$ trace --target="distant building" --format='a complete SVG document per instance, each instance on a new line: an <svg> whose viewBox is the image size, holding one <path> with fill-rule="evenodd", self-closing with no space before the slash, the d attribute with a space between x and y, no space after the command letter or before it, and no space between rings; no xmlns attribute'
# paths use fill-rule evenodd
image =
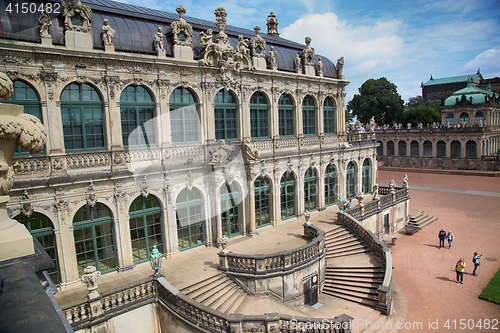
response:
<svg viewBox="0 0 500 333"><path fill-rule="evenodd" d="M458 76L441 78L435 79L431 76L430 80L426 82L421 84L422 92L422 96L424 101L434 104L437 103L441 103L448 97L455 92L463 88L467 87L467 83L469 79L472 79L473 83L480 84L483 80L482 76L479 71L475 74L464 75Z"/></svg>

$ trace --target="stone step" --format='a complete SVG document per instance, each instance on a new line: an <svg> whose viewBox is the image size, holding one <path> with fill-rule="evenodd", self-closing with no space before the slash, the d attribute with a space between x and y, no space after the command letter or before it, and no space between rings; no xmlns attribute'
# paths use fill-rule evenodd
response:
<svg viewBox="0 0 500 333"><path fill-rule="evenodd" d="M357 293L369 296L371 295L374 297L378 295L377 290L378 286L374 288L373 287L353 286L348 286L340 284L332 283L325 282L324 288L329 288L327 289L337 291L341 291L345 293L352 294Z"/></svg>
<svg viewBox="0 0 500 333"><path fill-rule="evenodd" d="M371 250L366 247L367 248L362 248L348 251L344 251L336 253L328 253L327 251L326 258L328 259L335 258L352 255L365 253L367 252L371 252Z"/></svg>
<svg viewBox="0 0 500 333"><path fill-rule="evenodd" d="M327 251L334 252L344 249L351 249L357 246L365 247L364 246L366 245L364 243L358 240L352 240L344 243L329 245L327 243Z"/></svg>
<svg viewBox="0 0 500 333"><path fill-rule="evenodd" d="M385 272L385 268L381 266L355 266L351 267L347 266L341 267L343 266L327 266L326 269L327 272Z"/></svg>
<svg viewBox="0 0 500 333"><path fill-rule="evenodd" d="M193 299L200 299L201 296L206 293L221 285L223 285L227 283L227 279L223 278L225 277L220 276L219 279L218 279L206 284L200 285L200 287L195 290L185 293L185 295Z"/></svg>
<svg viewBox="0 0 500 333"><path fill-rule="evenodd" d="M246 293L242 290L238 291L240 292L235 293L236 296L232 299L228 299L223 305L223 306L218 309L220 312L229 313L227 314L233 313L237 310L246 297Z"/></svg>
<svg viewBox="0 0 500 333"><path fill-rule="evenodd" d="M439 220L433 216L425 215L424 216L417 219L410 219L409 224L415 225L416 226L420 228L422 228L431 223L437 221L435 220Z"/></svg>
<svg viewBox="0 0 500 333"><path fill-rule="evenodd" d="M378 272L368 272L364 273L360 272L361 273L351 272L326 272L326 276L333 278L331 279L340 278L347 279L352 278L356 278L361 279L365 278L382 279L384 278L384 273Z"/></svg>
<svg viewBox="0 0 500 333"><path fill-rule="evenodd" d="M351 237L355 238L356 237L346 231L345 232L332 235L328 237L325 237L325 242L339 241L343 240L347 238L351 238Z"/></svg>
<svg viewBox="0 0 500 333"><path fill-rule="evenodd" d="M334 276L326 276L326 281L330 281L341 283L359 285L379 285L383 283L383 278L375 277L354 277Z"/></svg>
<svg viewBox="0 0 500 333"><path fill-rule="evenodd" d="M345 288L354 287L371 288L376 290L382 283L383 281L382 279L374 281L367 281L363 280L355 281L351 280L335 279L328 279L328 277L325 281L325 286L326 284L333 285L342 286Z"/></svg>
<svg viewBox="0 0 500 333"><path fill-rule="evenodd" d="M193 282L189 280L184 283L177 286L177 289L183 293L186 294L190 292L192 292L198 289L203 287L205 284L210 283L215 280L219 279L221 275L219 274L215 274L199 281L193 283Z"/></svg>
<svg viewBox="0 0 500 333"><path fill-rule="evenodd" d="M323 288L323 293L329 295L339 298L354 302L365 305L371 307L375 308L377 304L377 300L370 299L339 293L332 291L324 289Z"/></svg>
<svg viewBox="0 0 500 333"><path fill-rule="evenodd" d="M353 236L342 239L335 239L325 240L325 243L328 247L329 245L332 246L339 245L354 241L360 241L355 237Z"/></svg>
<svg viewBox="0 0 500 333"><path fill-rule="evenodd" d="M225 293L219 297L214 299L213 299L211 303L205 304L213 309L214 309L218 310L228 304L232 304L232 303L239 295L241 291L239 287L235 284L233 283L227 288L225 288ZM230 306L226 306L227 309Z"/></svg>
<svg viewBox="0 0 500 333"><path fill-rule="evenodd" d="M417 218L421 216L425 215L423 210L420 210L414 213L409 216L410 220L412 218Z"/></svg>
<svg viewBox="0 0 500 333"><path fill-rule="evenodd" d="M193 298L197 301L205 305L209 306L215 302L219 299L224 297L234 286L233 282L228 277L224 282L208 290L204 293Z"/></svg>
<svg viewBox="0 0 500 333"><path fill-rule="evenodd" d="M324 286L323 291L327 290L336 294L340 294L358 298L376 301L376 294L375 294L368 292L364 292L351 290L347 290L334 287L326 286Z"/></svg>
<svg viewBox="0 0 500 333"><path fill-rule="evenodd" d="M338 247L330 248L327 247L327 254L335 254L343 252L345 252L358 249L363 249L365 248L369 250L367 246L363 243L359 242L360 243L356 243L346 244L343 246Z"/></svg>

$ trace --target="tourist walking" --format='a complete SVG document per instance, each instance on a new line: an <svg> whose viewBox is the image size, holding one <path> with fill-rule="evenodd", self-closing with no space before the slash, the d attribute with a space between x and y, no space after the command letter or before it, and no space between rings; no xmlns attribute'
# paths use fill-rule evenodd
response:
<svg viewBox="0 0 500 333"><path fill-rule="evenodd" d="M477 276L476 271L477 271L477 267L481 265L480 264L479 260L482 256L482 254L480 255L479 256L477 252L474 252L474 255L472 260L474 264L473 276Z"/></svg>
<svg viewBox="0 0 500 333"><path fill-rule="evenodd" d="M460 258L456 265L456 283L459 283L463 284L463 278L465 267L465 263L463 258Z"/></svg>
<svg viewBox="0 0 500 333"><path fill-rule="evenodd" d="M452 242L454 239L454 237L451 231L452 230L450 230L447 235L448 245L449 243L449 250L451 247Z"/></svg>
<svg viewBox="0 0 500 333"><path fill-rule="evenodd" d="M439 233L438 235L439 241L439 250L442 247L444 247L446 236L447 236L446 232L444 228L442 228Z"/></svg>

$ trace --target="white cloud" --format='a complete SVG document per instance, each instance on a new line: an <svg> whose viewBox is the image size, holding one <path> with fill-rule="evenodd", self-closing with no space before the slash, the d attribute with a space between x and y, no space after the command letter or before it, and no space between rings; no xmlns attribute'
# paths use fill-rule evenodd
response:
<svg viewBox="0 0 500 333"><path fill-rule="evenodd" d="M475 72L479 67L481 70L481 72L485 78L496 77L500 77L500 61L499 63L500 55L500 47L497 49L490 49L483 52L465 64L462 68L464 72Z"/></svg>

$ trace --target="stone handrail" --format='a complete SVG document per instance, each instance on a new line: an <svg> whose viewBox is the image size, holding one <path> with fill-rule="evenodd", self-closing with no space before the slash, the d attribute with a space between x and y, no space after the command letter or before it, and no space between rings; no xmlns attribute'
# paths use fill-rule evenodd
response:
<svg viewBox="0 0 500 333"><path fill-rule="evenodd" d="M362 141L376 140L375 139L375 133L373 132L363 132L355 133L357 132L352 133L352 132L346 134L347 138L347 142Z"/></svg>
<svg viewBox="0 0 500 333"><path fill-rule="evenodd" d="M268 276L279 275L302 266L317 258L325 253L324 237L325 232L311 224L304 224L304 233L306 238L311 239L311 241L300 247L290 250L281 251L277 253L269 254L260 254L248 255L222 251L218 253L220 264L220 270L239 276Z"/></svg>
<svg viewBox="0 0 500 333"><path fill-rule="evenodd" d="M260 315L226 314L210 308L202 304L191 299L183 294L163 278L159 278L157 289L159 302L178 318L184 322L194 327L201 332L217 332L232 333L255 332L269 333L282 332L296 332L319 331L327 333L350 333L352 317L343 314L332 319L322 318L316 318L296 317L275 313L267 313Z"/></svg>

